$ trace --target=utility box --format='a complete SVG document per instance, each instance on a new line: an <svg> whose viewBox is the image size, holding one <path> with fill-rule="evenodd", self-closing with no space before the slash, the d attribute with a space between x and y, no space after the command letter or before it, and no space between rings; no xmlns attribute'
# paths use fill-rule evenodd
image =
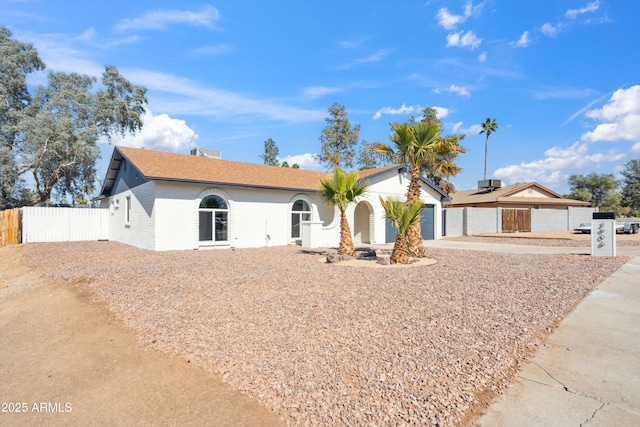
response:
<svg viewBox="0 0 640 427"><path fill-rule="evenodd" d="M592 214L591 233L591 256L608 256L612 257L616 256L616 225L614 212L595 212Z"/></svg>

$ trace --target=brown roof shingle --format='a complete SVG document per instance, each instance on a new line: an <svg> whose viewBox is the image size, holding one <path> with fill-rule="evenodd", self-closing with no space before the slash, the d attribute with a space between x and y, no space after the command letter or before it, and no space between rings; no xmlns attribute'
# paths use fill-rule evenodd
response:
<svg viewBox="0 0 640 427"><path fill-rule="evenodd" d="M303 190L310 191L318 191L320 187L320 179L329 177L330 173L278 167L188 155L125 147L115 147L119 152L134 165L148 179L211 183L253 187ZM394 165L381 168L359 171L359 177L365 178L394 167Z"/></svg>

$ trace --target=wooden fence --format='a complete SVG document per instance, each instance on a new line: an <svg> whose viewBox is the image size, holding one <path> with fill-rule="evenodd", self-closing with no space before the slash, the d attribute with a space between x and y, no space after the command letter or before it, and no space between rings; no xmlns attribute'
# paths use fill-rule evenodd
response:
<svg viewBox="0 0 640 427"><path fill-rule="evenodd" d="M19 244L22 240L22 210L18 208L0 211L0 247L12 244Z"/></svg>

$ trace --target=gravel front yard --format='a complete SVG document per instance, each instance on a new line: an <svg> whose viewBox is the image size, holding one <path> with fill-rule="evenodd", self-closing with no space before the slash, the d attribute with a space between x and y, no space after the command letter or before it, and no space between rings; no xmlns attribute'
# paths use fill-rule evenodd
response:
<svg viewBox="0 0 640 427"><path fill-rule="evenodd" d="M624 260L573 255L529 255L431 249L428 254L438 262L430 266L395 269L358 268L318 262L322 254L306 252L296 246L258 249L166 252L155 253L112 242L26 244L25 256L46 273L65 280L85 283L129 326L137 331L143 344L180 355L211 370L242 391L257 398L267 408L290 417L296 425L459 425L467 423L485 399L500 391L510 375L560 319L596 285L621 266Z"/></svg>

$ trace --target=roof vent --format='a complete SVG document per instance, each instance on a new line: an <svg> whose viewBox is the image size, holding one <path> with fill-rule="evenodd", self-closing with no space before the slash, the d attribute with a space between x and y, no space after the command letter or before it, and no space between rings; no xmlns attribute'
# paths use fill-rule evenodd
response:
<svg viewBox="0 0 640 427"><path fill-rule="evenodd" d="M484 190L493 191L502 187L502 183L501 180L494 179L491 179L487 180L479 180L478 183L478 190Z"/></svg>
<svg viewBox="0 0 640 427"><path fill-rule="evenodd" d="M221 159L221 151L219 150L209 149L199 148L195 147L197 148L192 149L190 153L192 155L196 156L213 158L217 159Z"/></svg>

